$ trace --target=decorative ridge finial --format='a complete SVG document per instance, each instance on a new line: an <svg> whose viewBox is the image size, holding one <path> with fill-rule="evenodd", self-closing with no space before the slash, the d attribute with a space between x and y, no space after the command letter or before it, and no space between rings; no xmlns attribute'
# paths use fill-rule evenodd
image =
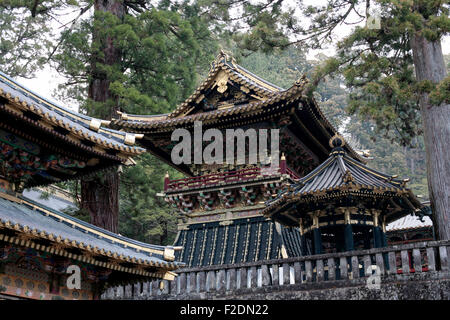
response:
<svg viewBox="0 0 450 320"><path fill-rule="evenodd" d="M119 119L122 120L128 120L128 115L126 113L119 111L117 111L115 112L119 115Z"/></svg>
<svg viewBox="0 0 450 320"><path fill-rule="evenodd" d="M306 74L303 74L299 79L295 81L294 85L297 86L303 86L309 82L306 76Z"/></svg>
<svg viewBox="0 0 450 320"><path fill-rule="evenodd" d="M331 139L330 137L329 143L330 147L334 149L335 148L341 148L345 146L345 141L341 135L335 134Z"/></svg>
<svg viewBox="0 0 450 320"><path fill-rule="evenodd" d="M224 62L231 62L234 67L235 64L235 60L231 53L226 51L222 49L220 49L220 51L218 55L217 55L215 59L211 64L211 69L212 69L218 64L224 60Z"/></svg>

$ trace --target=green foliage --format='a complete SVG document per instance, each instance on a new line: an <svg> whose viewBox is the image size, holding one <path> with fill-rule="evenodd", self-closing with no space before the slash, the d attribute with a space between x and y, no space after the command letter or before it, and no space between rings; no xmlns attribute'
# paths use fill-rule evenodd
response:
<svg viewBox="0 0 450 320"><path fill-rule="evenodd" d="M226 6L223 1L203 0L201 5L206 16L226 22L229 30L246 30L235 34L233 38L237 43L237 47L246 51L261 51L265 52L295 44L303 48L321 48L333 41L337 47L337 54L323 62L312 74L309 94L313 94L314 90L327 76L339 74L344 76L345 85L351 89L348 112L373 120L376 125L377 134L405 145L411 145L414 137L422 134L419 102L424 92L423 83L418 83L415 78L411 41L417 33L430 41L437 41L450 32L449 2L440 0L369 0L365 1L345 0L329 0L316 4L306 5L300 1L297 10L292 9L289 1L268 1L249 2L245 0L237 0ZM334 41L337 27L344 24L357 25L364 21L374 7L381 17L381 29L356 26L348 36L338 42ZM449 100L448 79L439 84L431 86L428 92L432 103L439 104ZM241 14L236 13L239 7ZM229 14L233 9L234 15Z"/></svg>
<svg viewBox="0 0 450 320"><path fill-rule="evenodd" d="M225 47L233 40L233 47L241 56L241 63L257 74L287 89L305 72L311 77L311 89L318 89L314 95L333 124L346 134L357 148L372 150L373 159L369 165L388 173L412 178L411 185L417 193L426 195L426 186L422 131L418 100L425 91L433 103L448 102L449 92L448 78L438 84L416 81L410 42L414 33L420 33L430 40L437 40L450 30L448 1L432 0L378 0L366 1L344 0L328 0L326 4L290 8L291 3L283 0L247 1L202 0L174 3L168 0L156 1L154 5L143 1L126 1L127 11L122 20L109 13L90 12L93 1L31 1L12 0L0 2L0 20L2 24L0 51L0 64L5 72L11 75L30 76L48 60L68 81L58 88L62 99L74 99L87 114L108 119L112 110L118 108L128 113L153 114L168 112L192 92L199 79L197 75L205 70L217 51L217 35ZM159 243L170 243L174 234L175 216L156 194L162 189L163 175L168 168L148 155L140 157L136 167L125 169L122 175L120 229L123 234L137 239ZM306 61L303 49L318 48L332 40L337 26L348 22L351 13L364 20L366 6L375 4L381 9L382 29L356 27L349 36L337 43L337 56L329 58L322 56L315 61ZM80 16L67 26L57 41L53 41L47 24L54 13L67 8L80 11ZM113 97L104 102L96 102L87 99L89 85L93 80L93 75L110 80L107 88ZM102 63L103 50L110 40L119 51L121 57L112 63ZM312 19L310 24L296 18L294 12L301 10L304 17Z"/></svg>
<svg viewBox="0 0 450 320"><path fill-rule="evenodd" d="M110 81L109 91L118 99L118 107L128 113L156 114L166 112L190 94L194 89L197 78L197 68L205 66L212 58L216 50L215 41L207 27L195 13L194 8L182 8L178 7L178 11L157 9L150 9L136 15L125 15L123 22L110 13L97 12L92 16L80 21L61 35L61 44L52 59L57 69L69 80L58 88L65 98L69 97L81 103L81 109L93 116L108 118L110 109L117 103L116 101L96 102L86 99L88 86L92 79L91 69L95 69ZM102 57L105 39L112 39L115 48L121 51L120 61L112 65L99 63ZM96 40L92 41L93 31L96 35ZM94 55L99 59L91 59ZM95 67L91 62L96 61Z"/></svg>
<svg viewBox="0 0 450 320"><path fill-rule="evenodd" d="M432 104L436 105L440 105L443 103L449 104L450 102L450 76L448 76L437 85L434 90L430 90L430 100Z"/></svg>
<svg viewBox="0 0 450 320"><path fill-rule="evenodd" d="M388 139L397 141L404 145L411 145L414 137L422 134L422 127L419 100L424 91L430 94L431 101L439 104L448 98L448 80L436 86L417 82L415 78L413 58L410 41L414 33L421 32L428 40L436 41L444 34L449 33L448 5L443 2L423 0L417 1L402 1L380 0L381 29L370 29L366 27L356 27L350 35L337 43L338 55L325 63L315 74L314 85L327 74L343 74L346 85L352 89L349 98L348 110L352 115L357 113L364 118L371 119L375 122L377 133ZM346 5L351 8L351 3ZM332 23L328 20L327 24Z"/></svg>
<svg viewBox="0 0 450 320"><path fill-rule="evenodd" d="M127 13L122 21L109 13L98 12L76 24L62 36L61 44L53 58L53 62L67 78L71 86L61 85L60 90L65 96L78 100L81 104L81 110L92 116L107 118L111 109L118 103L118 107L126 113L145 114L165 113L172 110L194 90L197 79L197 68L205 69L216 52L215 41L207 26L197 15L195 7L185 6L170 7L162 2L161 7L147 10L132 15ZM119 233L138 240L159 244L171 244L176 233L177 213L170 209L161 198L155 195L163 190L163 177L166 171L170 171L172 176L177 174L150 155L146 154L138 158L136 166L125 168L121 175L120 196ZM117 100L110 99L105 102L96 102L86 99L88 86L93 77L91 71L94 68L110 81L109 90ZM114 45L120 52L120 59L111 65L101 63L105 39L112 39ZM96 34L96 39L92 42L92 34ZM99 59L91 59L94 55Z"/></svg>
<svg viewBox="0 0 450 320"><path fill-rule="evenodd" d="M198 73L208 69L210 62L217 53L217 44L213 31L215 26L199 15L199 7L194 3L183 2L173 4L169 1L156 1L154 5L143 2L124 2L127 7L123 20L108 12L92 12L93 1L0 1L0 14L4 21L3 40L7 36L13 39L22 33L13 33L29 27L29 45L4 41L0 46L0 62L3 70L11 75L32 76L31 72L39 68L47 61L67 80L58 87L58 97L65 101L72 101L80 106L80 111L94 117L109 118L112 110L119 108L126 113L155 114L170 112L193 91L198 81ZM124 168L121 175L119 229L120 233L129 237L157 244L171 244L175 236L177 215L155 194L163 190L163 176L167 170L173 178L178 173L147 154L138 159L136 167ZM49 17L65 9L81 13L73 20L66 24L58 38L52 38L48 26ZM104 103L87 99L89 87L93 79L108 79L109 86L105 88L111 95ZM110 43L120 54L115 61L105 61L104 48ZM79 183L64 183L64 187L72 191L79 203ZM72 210L67 213L88 221L89 214L82 210ZM27 61L19 55L20 51L25 51ZM3 50L17 54L1 55Z"/></svg>
<svg viewBox="0 0 450 320"><path fill-rule="evenodd" d="M47 16L41 16L34 18L29 8L25 5L28 1L0 1L0 63L3 72L10 76L14 77L18 76L28 78L33 77L34 72L43 66L46 60L45 58L48 48L51 43L48 39L46 35L50 31L47 24Z"/></svg>
<svg viewBox="0 0 450 320"><path fill-rule="evenodd" d="M178 213L169 208L162 197L157 196L163 189L164 176L168 170L172 173L171 177L172 179L177 176L172 168L165 164L161 164L160 160L149 154L143 154L138 160L136 166L124 168L124 172L121 178L120 193L120 211L119 232L124 235L132 236L135 239L145 242L163 244L165 245L172 244L177 230L177 218Z"/></svg>
<svg viewBox="0 0 450 320"><path fill-rule="evenodd" d="M357 114L353 115L348 115L349 104L348 99L349 91L344 85L345 78L341 77L330 77L324 76L324 80L320 82L315 93L315 98L322 110L334 127L344 134L353 147L360 150L369 150L372 158L367 164L374 169L404 178L408 178L412 181L407 185L418 195L422 195L424 201L428 196L428 191L426 175L425 152L422 136L413 138L413 147L401 146L397 141L384 138L378 134L376 123L370 119L370 115ZM323 66L324 60L333 65L333 60L324 55L318 55L315 60L307 60L304 53L298 48L292 47L278 53L274 52L268 55L257 52L240 61L241 65L267 80L284 88L288 88L299 78L304 74L312 75Z"/></svg>

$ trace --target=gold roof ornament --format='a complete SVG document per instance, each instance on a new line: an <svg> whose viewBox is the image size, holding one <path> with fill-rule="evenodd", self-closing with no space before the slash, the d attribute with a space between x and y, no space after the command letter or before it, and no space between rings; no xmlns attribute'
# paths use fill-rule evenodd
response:
<svg viewBox="0 0 450 320"><path fill-rule="evenodd" d="M309 82L306 76L306 74L303 74L300 79L296 80L294 84L296 86L302 87L303 86Z"/></svg>
<svg viewBox="0 0 450 320"><path fill-rule="evenodd" d="M118 114L120 119L123 120L128 120L128 115L126 113L119 111L117 111L117 115Z"/></svg>
<svg viewBox="0 0 450 320"><path fill-rule="evenodd" d="M231 53L222 49L221 49L219 53L211 64L211 69L212 69L219 64L224 60L226 62L231 62L233 66L236 62L234 58Z"/></svg>
<svg viewBox="0 0 450 320"><path fill-rule="evenodd" d="M169 247L165 247L164 249L163 258L164 260L169 261L174 261L175 259L175 252L174 248Z"/></svg>
<svg viewBox="0 0 450 320"><path fill-rule="evenodd" d="M332 148L343 147L345 146L345 142L344 138L340 135L339 134L335 134L332 138L330 138L329 142L329 146Z"/></svg>
<svg viewBox="0 0 450 320"><path fill-rule="evenodd" d="M94 118L93 117L90 121L89 126L90 129L95 131L97 132L100 128L102 124L101 120Z"/></svg>
<svg viewBox="0 0 450 320"><path fill-rule="evenodd" d="M144 135L145 134L137 134L127 133L125 134L125 138L124 140L125 144L130 145L134 145L135 143L135 139L142 139Z"/></svg>

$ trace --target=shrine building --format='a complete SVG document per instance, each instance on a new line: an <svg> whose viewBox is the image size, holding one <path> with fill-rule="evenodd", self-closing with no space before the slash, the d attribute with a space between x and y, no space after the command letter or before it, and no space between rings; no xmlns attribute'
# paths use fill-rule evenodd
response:
<svg viewBox="0 0 450 320"><path fill-rule="evenodd" d="M107 287L156 279L175 279L173 271L184 264L175 261L174 248L143 243L105 230L43 205L24 196L22 191L27 188L43 186L88 176L101 171L116 170L121 165L134 165L133 157L146 151L134 143L141 136L102 127L108 122L80 114L59 106L41 97L0 73L0 299L97 299ZM72 270L79 270L79 285L69 285Z"/></svg>
<svg viewBox="0 0 450 320"><path fill-rule="evenodd" d="M227 54L222 51L212 63L208 75L192 95L170 113L157 115L133 115L121 112L118 119L111 120L110 127L144 135L138 143L154 155L188 177L173 180L167 175L164 182L164 197L179 215L177 236L174 245L184 248L176 254L176 258L190 267L238 263L307 255L329 250L334 251L355 248L363 241L366 247L385 245L385 238L379 230L374 231L373 226L383 228L384 224L420 208L420 203L404 186L405 181L400 181L365 167L366 158L351 148L342 137L338 146L330 145L330 139L339 134L325 117L314 98L306 94L307 79L301 78L288 89L281 88L264 80L240 66ZM232 163L216 164L174 163L170 157L175 144L170 138L175 129L185 129L193 133L197 121L201 121L203 131L211 128L220 130L224 136L227 129L279 129L279 165L274 171L265 159L255 164L242 164ZM378 183L369 195L358 198L344 197L340 201L352 200L346 204L350 212L358 218L342 212L342 222L346 215L351 221L361 218L364 226L352 225L354 238L344 242L343 233L321 235L321 243L313 241L318 232L312 232L318 222L306 219L300 224L300 216L320 209L313 207L298 210L310 210L295 216L290 211L294 204L287 211L275 205L285 198L286 190L297 188L317 168L328 167L331 161L333 170L324 172L335 176L323 177L323 183L359 179L360 174L369 179L367 183ZM397 195L387 199L378 209L377 202L383 193L389 193L385 187ZM330 197L317 197L324 208L334 205ZM339 177L341 159L348 163L349 172ZM314 190L321 185L312 185Z"/></svg>
<svg viewBox="0 0 450 320"><path fill-rule="evenodd" d="M341 136L335 136L330 140L330 144L333 148L329 158L308 174L285 188L275 199L268 200L262 214L285 225L299 226L302 243L307 242L313 249L314 254L349 251L383 247L387 246L386 228L388 224L422 208L421 203L406 186L409 179L399 180L392 176L376 171L349 157L343 147L345 142Z"/></svg>

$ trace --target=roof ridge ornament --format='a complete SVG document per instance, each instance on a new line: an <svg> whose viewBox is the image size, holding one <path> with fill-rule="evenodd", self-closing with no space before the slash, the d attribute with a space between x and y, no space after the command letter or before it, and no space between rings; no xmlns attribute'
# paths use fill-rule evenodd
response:
<svg viewBox="0 0 450 320"><path fill-rule="evenodd" d="M310 81L307 78L306 74L303 74L299 79L295 81L294 85L300 87L302 87Z"/></svg>
<svg viewBox="0 0 450 320"><path fill-rule="evenodd" d="M333 137L331 137L329 141L329 145L332 149L332 153L343 151L345 154L345 150L342 148L345 146L345 142L344 138L340 135L336 133Z"/></svg>
<svg viewBox="0 0 450 320"><path fill-rule="evenodd" d="M122 120L128 120L128 115L126 113L119 111L117 111L115 112L119 115L119 119Z"/></svg>
<svg viewBox="0 0 450 320"><path fill-rule="evenodd" d="M346 183L352 182L354 180L351 174L350 170L347 169L344 174L343 177L343 181Z"/></svg>
<svg viewBox="0 0 450 320"><path fill-rule="evenodd" d="M219 53L211 64L211 69L213 69L219 64L222 62L231 62L231 63L235 69L236 68L235 64L236 64L235 58L232 56L231 52L226 51L222 49L221 49Z"/></svg>

